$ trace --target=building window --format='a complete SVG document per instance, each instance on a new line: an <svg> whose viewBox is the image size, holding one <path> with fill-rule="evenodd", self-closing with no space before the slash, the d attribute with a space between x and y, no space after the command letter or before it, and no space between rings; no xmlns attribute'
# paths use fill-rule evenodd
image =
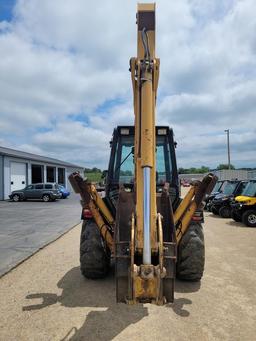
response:
<svg viewBox="0 0 256 341"><path fill-rule="evenodd" d="M55 182L56 178L55 180L55 174L56 170L55 167L49 166L47 166L46 171L46 181L49 182L53 182L51 183Z"/></svg>
<svg viewBox="0 0 256 341"><path fill-rule="evenodd" d="M65 186L65 168L58 168L58 184L61 184Z"/></svg>
<svg viewBox="0 0 256 341"><path fill-rule="evenodd" d="M43 167L42 165L38 165L32 164L31 167L31 173L32 173L31 175L32 183L42 183L43 181Z"/></svg>

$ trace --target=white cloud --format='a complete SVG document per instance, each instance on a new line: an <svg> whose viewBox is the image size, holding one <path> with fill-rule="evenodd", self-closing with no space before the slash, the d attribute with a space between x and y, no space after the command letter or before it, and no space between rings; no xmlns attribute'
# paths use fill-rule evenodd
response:
<svg viewBox="0 0 256 341"><path fill-rule="evenodd" d="M41 154L45 154L76 163L106 168L109 154L108 141L115 125L132 124L133 116L131 83L128 68L129 58L136 54L136 27L135 23L136 1L121 1L114 0L98 3L80 0L70 2L43 0L18 0L14 10L14 19L10 22L0 21L0 123L1 143ZM225 161L225 138L224 129L231 128L232 156L236 165L256 165L254 136L256 97L256 53L255 33L256 29L255 0L229 0L224 2L214 1L186 0L169 2L157 1L157 54L161 60L157 118L159 123L175 127L180 167L202 164L213 166ZM79 115L79 123L73 120Z"/></svg>

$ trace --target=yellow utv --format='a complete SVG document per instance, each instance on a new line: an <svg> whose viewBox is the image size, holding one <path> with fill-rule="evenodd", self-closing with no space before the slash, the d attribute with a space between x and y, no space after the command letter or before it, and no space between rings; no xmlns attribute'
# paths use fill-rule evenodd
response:
<svg viewBox="0 0 256 341"><path fill-rule="evenodd" d="M241 221L247 226L252 227L256 227L256 180L251 180L247 185L244 190L242 194L242 195L236 197L234 202L231 203L232 211L231 215L234 220L238 222Z"/></svg>
<svg viewBox="0 0 256 341"><path fill-rule="evenodd" d="M176 162L174 137L172 129L167 126L155 126L155 107L159 75L160 61L155 56L155 4L138 4L137 21L137 56L130 59L130 68L133 91L134 107L134 126L118 126L113 132L108 170L106 177L105 197L101 198L97 192L95 186L82 178L77 172L68 177L74 189L81 197L83 223L81 232L80 255L81 272L87 278L99 278L105 276L108 272L111 256L115 262L116 294L117 301L132 304L139 302L149 302L161 305L167 302L173 302L175 277L193 281L201 279L204 269L204 239L202 226L203 216L201 204L206 194L211 192L217 180L211 173L200 182L194 183L183 200L180 197L179 181Z"/></svg>

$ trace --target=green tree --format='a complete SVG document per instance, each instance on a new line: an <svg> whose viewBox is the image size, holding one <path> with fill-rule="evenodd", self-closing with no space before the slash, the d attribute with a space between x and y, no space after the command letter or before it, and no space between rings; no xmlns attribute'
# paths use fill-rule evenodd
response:
<svg viewBox="0 0 256 341"><path fill-rule="evenodd" d="M92 167L92 172L95 173L101 173L101 170L95 167L93 169Z"/></svg>
<svg viewBox="0 0 256 341"><path fill-rule="evenodd" d="M201 166L201 168L197 170L199 170L199 173L203 173L201 174L208 173L210 170L210 168L206 166Z"/></svg>
<svg viewBox="0 0 256 341"><path fill-rule="evenodd" d="M206 173L210 171L210 168L206 166L202 166L199 168L192 167L190 168L179 168L178 171L179 174L202 174Z"/></svg>
<svg viewBox="0 0 256 341"><path fill-rule="evenodd" d="M229 165L227 164L220 164L217 166L217 170L220 170L229 169ZM234 170L235 169L234 165L230 164L230 169Z"/></svg>

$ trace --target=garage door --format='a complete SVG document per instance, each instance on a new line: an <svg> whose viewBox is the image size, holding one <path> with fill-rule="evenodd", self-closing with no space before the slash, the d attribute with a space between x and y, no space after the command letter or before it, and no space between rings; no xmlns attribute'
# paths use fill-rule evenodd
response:
<svg viewBox="0 0 256 341"><path fill-rule="evenodd" d="M26 164L24 163L15 162L11 162L11 191L18 190L24 188L26 185Z"/></svg>

